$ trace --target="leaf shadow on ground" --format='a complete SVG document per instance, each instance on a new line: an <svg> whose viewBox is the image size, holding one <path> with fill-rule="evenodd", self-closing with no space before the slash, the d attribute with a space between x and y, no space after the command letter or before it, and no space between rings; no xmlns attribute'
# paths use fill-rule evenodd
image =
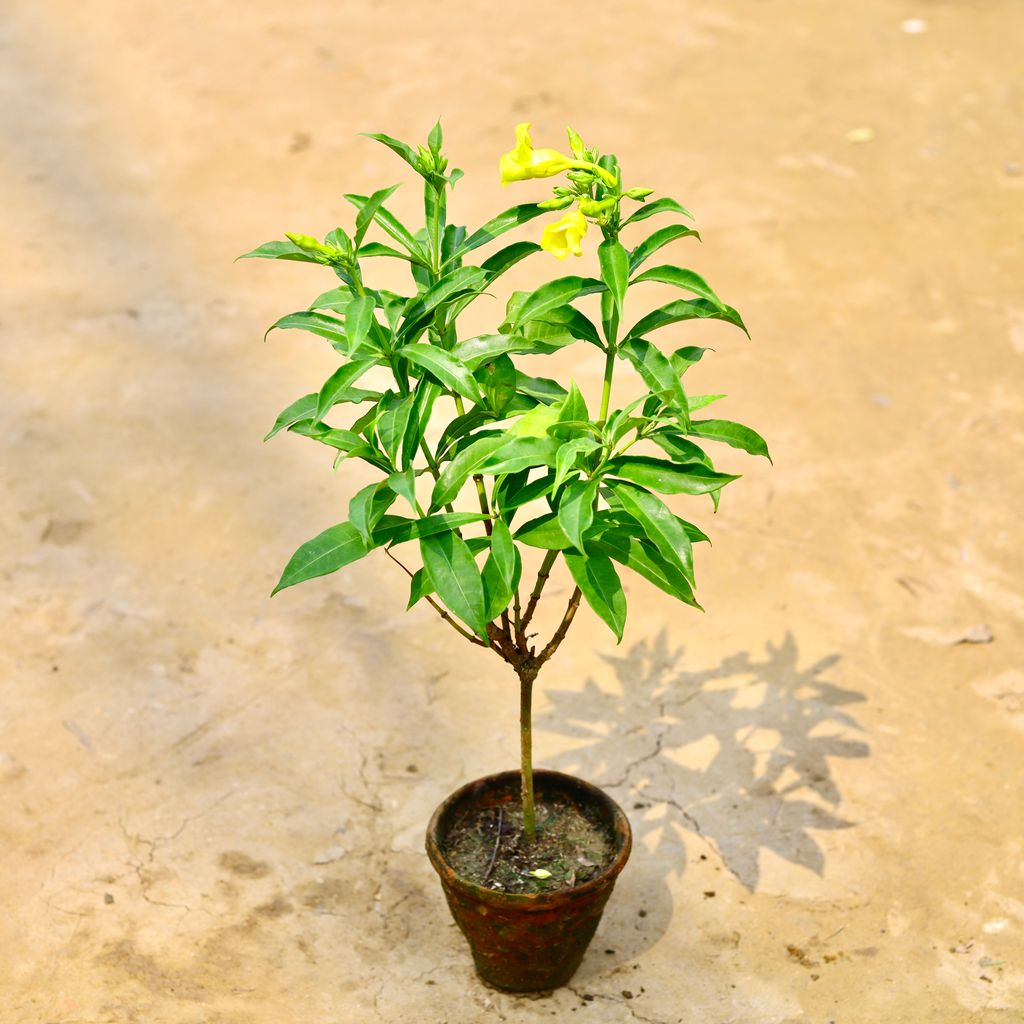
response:
<svg viewBox="0 0 1024 1024"><path fill-rule="evenodd" d="M862 729L847 707L866 699L861 693L836 685L823 677L840 659L835 653L802 668L794 636L787 631L780 644L767 643L763 656L740 651L708 669L684 669L684 648L671 648L666 633L637 643L623 655L606 657L618 685L606 688L589 678L581 691L548 690L549 709L535 720L538 728L580 741L572 749L545 761L546 766L582 775L613 793L628 812L634 832L634 858L639 852L647 870L678 878L687 868L687 836L698 835L714 848L727 869L751 892L758 888L760 851L769 849L784 860L822 875L826 858L814 832L850 828L854 823L837 814L841 795L832 773L831 758L867 758L870 747L861 739L850 736Z"/></svg>

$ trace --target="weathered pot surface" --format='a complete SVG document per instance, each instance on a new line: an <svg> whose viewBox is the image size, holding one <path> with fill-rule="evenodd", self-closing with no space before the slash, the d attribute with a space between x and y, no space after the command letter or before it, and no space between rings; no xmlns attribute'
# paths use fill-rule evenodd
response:
<svg viewBox="0 0 1024 1024"><path fill-rule="evenodd" d="M470 945L479 977L492 987L513 992L549 991L567 983L578 967L598 925L604 908L631 849L631 830L624 812L606 793L583 780L554 771L535 770L534 787L538 798L555 793L596 811L615 836L615 855L612 863L597 876L580 885L550 893L512 894L492 890L457 876L443 854L445 837L458 812L470 804L484 807L519 799L520 772L510 771L488 776L461 787L437 808L428 826L426 848L432 864L439 875L451 912Z"/></svg>

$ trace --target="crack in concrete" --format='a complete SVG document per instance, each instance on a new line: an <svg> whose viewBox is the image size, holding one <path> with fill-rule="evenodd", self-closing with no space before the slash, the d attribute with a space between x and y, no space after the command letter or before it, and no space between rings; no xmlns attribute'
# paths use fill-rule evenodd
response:
<svg viewBox="0 0 1024 1024"><path fill-rule="evenodd" d="M618 780L612 781L605 784L610 787L620 787L631 781L630 776L631 772L639 765L658 757L662 751L662 746L665 737L663 733L656 738L655 749L629 763L624 770L622 777Z"/></svg>
<svg viewBox="0 0 1024 1024"><path fill-rule="evenodd" d="M138 834L130 833L125 823L123 810L118 816L118 823L129 851L129 859L124 862L132 871L138 880L142 899L150 905L183 910L189 914L193 908L186 904L157 900L149 895L149 890L154 881L147 877L147 871L154 863L158 849L177 840L193 822L202 818L240 790L232 789L223 794L209 806L195 814L185 816L176 830L170 834L155 836L151 839ZM140 845L148 846L148 851L143 859L137 859L132 856L135 848Z"/></svg>

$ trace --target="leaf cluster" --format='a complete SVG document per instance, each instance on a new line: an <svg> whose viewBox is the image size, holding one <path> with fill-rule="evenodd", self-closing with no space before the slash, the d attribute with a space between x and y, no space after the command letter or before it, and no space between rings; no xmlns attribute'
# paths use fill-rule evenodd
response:
<svg viewBox="0 0 1024 1024"><path fill-rule="evenodd" d="M539 203L514 205L475 230L447 221L447 196L461 172L448 173L439 124L417 150L386 135L372 134L417 172L424 190L424 225L414 232L387 208L396 186L344 197L355 209L354 230L334 229L322 241L296 233L260 246L244 256L314 263L332 269L337 282L304 308L280 318L270 329L306 331L325 340L337 353L339 366L322 384L281 411L266 438L288 431L333 449L335 468L354 458L374 468L378 478L353 495L346 518L298 547L273 592L333 572L381 548L410 574L410 605L426 600L462 635L495 651L531 679L559 645L582 597L620 640L627 613L620 573L630 570L677 599L696 608L693 546L708 537L666 504L665 495L708 495L716 506L722 489L737 477L716 469L705 442L721 443L767 458L766 442L749 426L701 415L721 395L689 393L686 376L709 350L689 345L668 350L651 339L661 329L692 319L717 319L746 330L738 312L724 303L698 273L669 264L651 266L655 255L677 240L700 237L682 222L660 227L628 247L619 240L619 230L657 215L689 216L678 202L664 197L642 205L630 218L603 217L598 277L563 276L508 298L504 318L493 334L460 338L459 316L511 268L540 249L533 241L491 244L546 211ZM563 383L526 372L524 360L579 344L596 346L605 356L606 372L600 409L590 407L574 381ZM534 646L527 631L546 579L560 557L577 585L558 629L547 645ZM682 297L648 312L624 328L627 292L650 281L677 288ZM368 283L374 259L400 260L409 270L409 287L401 294ZM611 379L617 367L638 374L644 394L623 408L610 407ZM524 584L524 556L530 548L544 552L535 584ZM579 306L585 296L597 296L600 313L591 318ZM419 565L411 569L398 557L415 549ZM371 229L388 240L366 240Z"/></svg>

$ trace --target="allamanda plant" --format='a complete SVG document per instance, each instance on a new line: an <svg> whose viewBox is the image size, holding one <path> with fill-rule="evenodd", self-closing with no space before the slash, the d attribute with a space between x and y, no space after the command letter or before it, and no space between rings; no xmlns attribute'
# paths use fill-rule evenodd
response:
<svg viewBox="0 0 1024 1024"><path fill-rule="evenodd" d="M245 256L306 262L331 269L340 283L271 327L304 330L325 338L342 363L320 388L287 406L266 437L288 430L336 450L335 466L359 458L381 475L350 499L347 521L329 527L295 551L274 591L327 574L380 549L411 577L409 607L424 600L465 640L490 649L514 669L520 682L524 831L531 840L535 833L531 740L531 705L534 680L562 642L583 598L621 641L627 606L617 564L695 608L692 545L708 538L698 527L676 515L658 495L709 495L717 508L720 491L736 476L717 471L701 443L714 440L768 458L766 443L753 429L727 420L694 417L720 395L688 395L682 379L708 350L686 345L667 354L649 339L662 328L692 319L719 319L746 330L741 319L696 272L669 264L641 269L670 242L699 235L676 221L626 246L619 234L657 215L693 219L679 203L667 197L649 201L650 188L624 188L617 158L598 154L569 128L570 155L531 146L528 123L517 126L515 147L500 159L501 184L564 175L551 200L512 206L475 231L447 222L447 199L462 171L448 170L439 123L418 149L383 134L370 134L404 160L423 181L425 226L413 233L384 205L397 186L344 197L357 209L353 233L337 228L320 241L300 233L261 246ZM560 259L580 254L591 225L600 230L599 278L563 276L509 297L503 319L493 334L459 337L458 317L511 267L542 249ZM579 342L598 347L605 355L603 387L594 413L578 387L524 372L521 358L550 355ZM545 643L529 631L546 582L561 557L575 584L559 624ZM686 295L622 327L627 291L650 281L674 286ZM562 211L536 242L514 241L476 263L474 254L507 232L550 211ZM368 268L377 258L403 261L412 273L408 295L367 284ZM645 393L621 409L612 405L613 373L621 365L639 375ZM543 551L532 585L524 577L524 549ZM595 323L575 303L590 294L599 297L600 314ZM415 542L422 565L411 569L404 552ZM325 422L337 410L349 410L346 427ZM376 225L394 244L365 239Z"/></svg>

